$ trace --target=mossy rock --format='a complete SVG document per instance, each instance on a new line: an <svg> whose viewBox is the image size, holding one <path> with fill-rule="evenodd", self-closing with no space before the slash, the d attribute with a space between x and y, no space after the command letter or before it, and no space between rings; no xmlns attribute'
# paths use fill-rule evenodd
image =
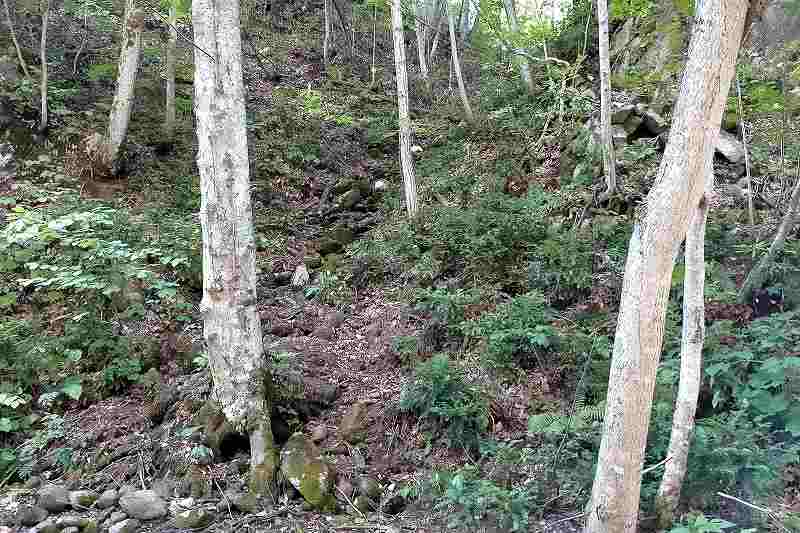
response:
<svg viewBox="0 0 800 533"><path fill-rule="evenodd" d="M334 481L335 473L330 465L325 462L319 449L300 432L293 434L281 452L281 473L314 509L325 512L331 512L335 510L336 501L334 495Z"/></svg>
<svg viewBox="0 0 800 533"><path fill-rule="evenodd" d="M342 210L349 210L353 208L356 204L362 200L362 194L358 188L354 188L349 190L345 193L336 198L335 204L336 208Z"/></svg>

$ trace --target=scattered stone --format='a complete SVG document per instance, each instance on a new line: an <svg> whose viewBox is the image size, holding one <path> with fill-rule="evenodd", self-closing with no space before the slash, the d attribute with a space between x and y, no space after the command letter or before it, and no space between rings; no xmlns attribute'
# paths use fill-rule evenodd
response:
<svg viewBox="0 0 800 533"><path fill-rule="evenodd" d="M177 528L184 529L195 529L205 527L213 521L214 515L202 508L195 509L184 511L175 516L174 523Z"/></svg>
<svg viewBox="0 0 800 533"><path fill-rule="evenodd" d="M63 529L69 527L80 527L83 521L81 517L74 515L68 515L59 517L56 521L56 525Z"/></svg>
<svg viewBox="0 0 800 533"><path fill-rule="evenodd" d="M302 264L297 266L293 274L291 282L292 286L296 288L301 288L306 286L309 281L310 277L308 270L304 264Z"/></svg>
<svg viewBox="0 0 800 533"><path fill-rule="evenodd" d="M111 524L115 524L124 520L128 517L127 513L120 511L116 511L111 514L108 520Z"/></svg>
<svg viewBox="0 0 800 533"><path fill-rule="evenodd" d="M736 136L721 129L715 149L720 155L730 162L735 164L743 162L745 157L745 150L743 145Z"/></svg>
<svg viewBox="0 0 800 533"><path fill-rule="evenodd" d="M368 407L367 403L362 401L354 404L349 413L344 416L339 426L339 436L347 442L354 444L364 439L366 435L365 432L367 421L367 417Z"/></svg>
<svg viewBox="0 0 800 533"><path fill-rule="evenodd" d="M60 513L66 509L70 502L70 494L65 488L57 485L48 485L39 490L38 505L51 513Z"/></svg>
<svg viewBox="0 0 800 533"><path fill-rule="evenodd" d="M312 442L316 444L320 443L326 439L328 435L328 429L324 426L318 426L312 433L311 438Z"/></svg>
<svg viewBox="0 0 800 533"><path fill-rule="evenodd" d="M379 483L374 478L367 476L361 476L358 481L358 487L359 493L373 500L377 499L382 494L382 489Z"/></svg>
<svg viewBox="0 0 800 533"><path fill-rule="evenodd" d="M173 482L167 479L163 479L157 481L153 483L153 491L160 497L165 500L167 500L172 497L174 492L175 487Z"/></svg>
<svg viewBox="0 0 800 533"><path fill-rule="evenodd" d="M139 529L140 523L137 519L126 519L122 521L117 523L116 523L109 528L109 533L133 533Z"/></svg>
<svg viewBox="0 0 800 533"><path fill-rule="evenodd" d="M96 506L100 509L106 509L114 506L117 502L119 498L118 490L113 489L106 489L100 496L96 502Z"/></svg>
<svg viewBox="0 0 800 533"><path fill-rule="evenodd" d="M333 330L329 327L325 326L321 326L314 329L312 335L317 338L324 340L330 340L333 336Z"/></svg>
<svg viewBox="0 0 800 533"><path fill-rule="evenodd" d="M21 505L17 511L17 521L24 526L32 526L45 520L49 515L48 511L41 507L33 505Z"/></svg>
<svg viewBox="0 0 800 533"><path fill-rule="evenodd" d="M140 490L133 492L127 493L120 498L120 505L129 516L141 520L149 520L164 517L167 513L166 503L152 490Z"/></svg>
<svg viewBox="0 0 800 533"><path fill-rule="evenodd" d="M99 496L96 492L89 490L78 490L70 492L69 497L70 506L71 505L76 508L89 508L95 503Z"/></svg>
<svg viewBox="0 0 800 533"><path fill-rule="evenodd" d="M281 472L294 488L298 490L307 502L316 509L324 511L332 511L335 507L335 500L333 493L335 473L330 465L325 462L319 449L299 431L290 437L281 452Z"/></svg>
<svg viewBox="0 0 800 533"><path fill-rule="evenodd" d="M76 526L72 526L61 529L61 533L78 533L80 532L80 528Z"/></svg>
<svg viewBox="0 0 800 533"><path fill-rule="evenodd" d="M196 500L192 497L189 497L178 500L175 500L169 503L169 512L174 515L176 515L195 506Z"/></svg>
<svg viewBox="0 0 800 533"><path fill-rule="evenodd" d="M232 492L227 494L227 498L235 509L243 513L251 514L256 512L258 505L258 498L256 494L249 492Z"/></svg>
<svg viewBox="0 0 800 533"><path fill-rule="evenodd" d="M123 497L126 493L136 491L136 487L128 484L123 484L118 490L118 497Z"/></svg>
<svg viewBox="0 0 800 533"><path fill-rule="evenodd" d="M59 533L60 529L58 527L52 519L48 519L39 523L29 530L29 533Z"/></svg>

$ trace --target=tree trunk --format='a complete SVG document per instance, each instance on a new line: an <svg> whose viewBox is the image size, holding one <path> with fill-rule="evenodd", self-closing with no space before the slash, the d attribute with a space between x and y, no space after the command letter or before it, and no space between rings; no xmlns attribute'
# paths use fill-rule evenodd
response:
<svg viewBox="0 0 800 533"><path fill-rule="evenodd" d="M529 94L535 94L535 89L530 69L530 63L527 58L518 59L521 77L528 90ZM520 33L520 27L516 11L514 0L503 0L505 10L511 29L516 33Z"/></svg>
<svg viewBox="0 0 800 533"><path fill-rule="evenodd" d="M165 119L165 135L167 143L173 143L176 125L176 99L175 95L176 89L175 73L176 67L176 57L177 35L176 27L177 21L177 11L176 4L177 0L171 0L169 10L168 21L170 26L166 52L166 86Z"/></svg>
<svg viewBox="0 0 800 533"><path fill-rule="evenodd" d="M26 78L30 79L30 75L27 64L22 54L17 38L13 21L7 0L3 0L5 10L11 38L16 51L17 56Z"/></svg>
<svg viewBox="0 0 800 533"><path fill-rule="evenodd" d="M470 123L474 122L474 115L470 105L463 79L461 68L459 60L455 28L452 12L448 2L445 7L447 11L451 45L453 67L459 88L459 92L467 119Z"/></svg>
<svg viewBox="0 0 800 533"><path fill-rule="evenodd" d="M40 88L41 94L41 119L38 129L39 133L44 133L48 125L48 100L47 96L48 86L47 46L47 35L49 22L50 8L51 0L42 0L42 28L40 48L41 70L41 84Z"/></svg>
<svg viewBox="0 0 800 533"><path fill-rule="evenodd" d="M411 122L409 112L408 87L405 43L403 31L402 0L392 0L391 10L395 60L398 105L399 137L401 165L403 175L406 206L408 215L411 219L416 216L418 208L417 191L414 161L411 151Z"/></svg>
<svg viewBox="0 0 800 533"><path fill-rule="evenodd" d="M435 1L433 12L435 16L435 26L436 30L428 56L428 64L432 66L435 62L435 58L438 48L442 31L442 27L444 23L444 17L441 12L442 7L439 1Z"/></svg>
<svg viewBox="0 0 800 533"><path fill-rule="evenodd" d="M372 42L371 67L371 86L375 86L376 76L376 57L377 35L377 7L373 6L373 19Z"/></svg>
<svg viewBox="0 0 800 533"><path fill-rule="evenodd" d="M769 249L754 268L752 268L744 282L738 296L741 303L750 303L755 290L760 289L769 266L774 262L775 258L784 247L787 236L791 233L800 214L800 160L798 160L797 180L794 187L787 211L784 216Z"/></svg>
<svg viewBox="0 0 800 533"><path fill-rule="evenodd" d="M606 188L602 196L603 201L616 193L618 188L615 165L615 153L611 129L611 86L610 79L611 75L609 53L608 7L607 0L597 0L597 7L599 46L600 80L601 106L601 142L603 149L603 158Z"/></svg>
<svg viewBox="0 0 800 533"><path fill-rule="evenodd" d="M423 0L417 0L415 6L415 29L420 70L422 79L427 88L430 82L427 60L427 43L428 27L429 21L426 15L427 10L423 9Z"/></svg>
<svg viewBox="0 0 800 533"><path fill-rule="evenodd" d="M331 32L331 11L329 3L332 0L323 0L324 22L323 56L323 61L326 68L329 63L329 51Z"/></svg>
<svg viewBox="0 0 800 533"><path fill-rule="evenodd" d="M703 196L705 176L718 137L723 109L729 91L743 31L746 4L735 0L708 0L699 3L686 65L668 142L656 180L644 205L638 209L629 248L609 380L604 427L591 499L588 506L585 533L634 533L637 529L642 466L651 410L656 371L662 346L665 315L676 250L687 233L691 206L698 206Z"/></svg>
<svg viewBox="0 0 800 533"><path fill-rule="evenodd" d="M122 45L119 63L117 86L110 115L108 138L108 155L112 165L116 164L122 144L127 134L134 98L135 82L139 65L144 23L144 13L136 8L135 0L126 0L125 21L123 28Z"/></svg>
<svg viewBox="0 0 800 533"><path fill-rule="evenodd" d="M249 432L251 452L250 486L255 493L267 493L271 488L278 460L271 427L271 375L262 344L262 331L256 305L256 270L254 232L252 219L247 139L245 125L245 96L243 83L238 2L219 2L215 0L193 0L192 15L195 40L199 48L213 55L213 60L195 48L195 102L197 118L198 166L201 182L201 206L200 215L203 237L203 266L204 288L201 309L215 394L228 420L241 431Z"/></svg>
<svg viewBox="0 0 800 533"><path fill-rule="evenodd" d="M682 336L680 359L681 363L679 386L673 418L670 440L664 472L657 496L656 507L658 526L665 529L671 526L680 497L682 486L686 473L689 452L695 424L695 417L702 378L702 353L705 332L704 301L705 260L704 251L705 232L710 202L702 201L693 211L686 238ZM714 188L713 161L709 158L706 174L706 198L710 198Z"/></svg>

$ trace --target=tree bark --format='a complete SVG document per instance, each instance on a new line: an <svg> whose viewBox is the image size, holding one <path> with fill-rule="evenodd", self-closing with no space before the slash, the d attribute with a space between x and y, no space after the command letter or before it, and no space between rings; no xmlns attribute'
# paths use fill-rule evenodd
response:
<svg viewBox="0 0 800 533"><path fill-rule="evenodd" d="M603 158L606 188L602 196L603 201L616 193L619 187L617 181L615 165L615 153L611 129L611 84L610 79L611 75L609 53L609 31L608 21L609 17L607 0L597 0L597 15L598 19L600 78L601 108L601 142L603 149Z"/></svg>
<svg viewBox="0 0 800 533"><path fill-rule="evenodd" d="M429 66L435 63L435 58L438 48L442 31L442 27L444 23L444 17L441 12L442 6L439 1L435 1L433 12L435 16L434 17L436 21L434 25L436 30L428 56L428 62Z"/></svg>
<svg viewBox="0 0 800 533"><path fill-rule="evenodd" d="M740 290L738 297L741 303L750 303L754 291L761 288L767 269L774 261L776 257L784 247L786 238L792 231L800 214L800 160L798 160L797 180L794 187L787 211L784 215L770 247L755 267L751 269Z"/></svg>
<svg viewBox="0 0 800 533"><path fill-rule="evenodd" d="M271 490L278 459L271 427L271 375L262 344L262 331L256 305L256 275L255 244L251 205L247 138L245 126L245 97L242 73L239 3L213 0L194 0L191 6L195 40L200 49L210 52L214 60L195 49L195 108L197 116L198 166L201 182L201 203L200 216L203 238L203 266L204 288L201 309L215 394L228 420L241 431L249 433L251 452L250 486L253 491L261 494Z"/></svg>
<svg viewBox="0 0 800 533"><path fill-rule="evenodd" d="M702 378L702 353L705 331L704 304L705 259L704 252L705 233L710 201L702 201L694 210L686 236L682 336L680 359L681 363L679 383L667 456L669 460L665 465L665 469L657 495L656 507L658 527L666 529L672 524L686 473L689 452L695 424L695 417ZM714 186L713 161L709 159L706 171L706 199L712 195Z"/></svg>
<svg viewBox="0 0 800 533"><path fill-rule="evenodd" d="M324 25L323 54L323 61L325 66L327 67L329 63L329 51L331 32L331 12L329 4L330 0L323 0L323 5L324 17L323 21Z"/></svg>
<svg viewBox="0 0 800 533"><path fill-rule="evenodd" d="M665 314L672 276L674 256L688 229L690 209L699 205L703 195L705 176L718 136L724 104L729 91L743 31L746 3L735 0L707 0L698 3L688 57L668 142L656 180L645 203L637 212L627 260L610 373L603 433L591 499L588 506L585 533L634 533L637 529L642 466L651 410L656 371L662 346Z"/></svg>
<svg viewBox="0 0 800 533"><path fill-rule="evenodd" d="M4 8L6 13L7 21L11 38L16 51L17 56L26 78L31 78L27 64L22 54L20 46L18 42L14 25L10 10L8 5L7 0L3 0Z"/></svg>
<svg viewBox="0 0 800 533"><path fill-rule="evenodd" d="M530 95L535 93L535 88L531 74L530 67L530 63L527 58L523 57L518 60L521 77ZM520 29L519 21L517 15L514 0L503 0L504 6L508 20L512 30L516 33L519 33Z"/></svg>
<svg viewBox="0 0 800 533"><path fill-rule="evenodd" d="M467 120L472 124L474 121L474 115L469 101L464 83L461 67L458 54L457 42L454 22L449 3L446 3L445 7L447 11L451 45L453 67L458 85L460 95Z"/></svg>
<svg viewBox="0 0 800 533"><path fill-rule="evenodd" d="M177 21L177 15L176 0L171 0L169 10L168 21L170 26L166 52L166 91L165 114L165 135L168 143L173 143L176 125L176 83L175 79L176 61L177 33L176 27Z"/></svg>
<svg viewBox="0 0 800 533"><path fill-rule="evenodd" d="M402 0L392 0L391 8L397 90L400 152L407 213L410 218L414 218L418 210L418 203L414 160L411 151L411 137L412 131L409 110L408 87L405 43L403 31Z"/></svg>
<svg viewBox="0 0 800 533"><path fill-rule="evenodd" d="M135 0L126 0L125 21L123 28L122 44L116 90L110 114L108 138L108 156L112 165L116 164L122 145L127 134L134 98L135 83L140 60L142 40L142 33L144 26L144 15L142 11L137 9Z"/></svg>
<svg viewBox="0 0 800 533"><path fill-rule="evenodd" d="M427 43L428 27L429 21L426 15L427 10L423 6L423 0L416 0L415 7L415 28L419 65L422 79L427 88L430 82L427 60Z"/></svg>
<svg viewBox="0 0 800 533"><path fill-rule="evenodd" d="M38 129L39 133L44 133L48 125L48 99L47 95L48 87L47 45L47 36L49 20L51 0L42 0L42 28L40 48L41 68L41 84L40 88L41 94L41 119Z"/></svg>

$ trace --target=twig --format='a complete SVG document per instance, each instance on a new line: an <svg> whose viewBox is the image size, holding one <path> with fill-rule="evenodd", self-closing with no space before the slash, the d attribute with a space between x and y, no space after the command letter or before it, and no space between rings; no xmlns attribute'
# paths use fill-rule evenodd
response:
<svg viewBox="0 0 800 533"><path fill-rule="evenodd" d="M543 529L539 530L540 531L545 532L555 526L561 523L572 521L581 518L586 514L583 512L574 515L563 518L560 519L546 525Z"/></svg>
<svg viewBox="0 0 800 533"><path fill-rule="evenodd" d="M643 470L642 469L641 475L647 474L648 473L664 465L671 460L673 459L670 455L658 463L647 468Z"/></svg>
<svg viewBox="0 0 800 533"><path fill-rule="evenodd" d="M348 496L337 486L336 485L336 490L342 495L350 506L364 519L366 519L365 515L361 512L361 510L356 507Z"/></svg>
<svg viewBox="0 0 800 533"><path fill-rule="evenodd" d="M232 520L233 518L231 507L231 503L227 495L222 489L219 484L218 480L215 477L213 480L223 498L226 503L228 510L229 515Z"/></svg>
<svg viewBox="0 0 800 533"><path fill-rule="evenodd" d="M375 529L386 532L394 531L394 529L389 526L384 525L380 524L352 524L350 525L346 525L338 526L334 529L340 530L345 529Z"/></svg>
<svg viewBox="0 0 800 533"><path fill-rule="evenodd" d="M182 34L178 29L178 28L169 23L168 19L165 18L158 10L153 8L146 3L140 1L141 6L142 5L154 15L157 17L168 26L174 30L177 36L199 50L209 58L214 63L216 58L199 46L191 39Z"/></svg>
<svg viewBox="0 0 800 533"><path fill-rule="evenodd" d="M791 531L783 525L779 516L770 509L761 507L736 497L718 491L717 494L721 497L731 500L754 510L764 513L769 518L774 521L780 530L788 533Z"/></svg>

